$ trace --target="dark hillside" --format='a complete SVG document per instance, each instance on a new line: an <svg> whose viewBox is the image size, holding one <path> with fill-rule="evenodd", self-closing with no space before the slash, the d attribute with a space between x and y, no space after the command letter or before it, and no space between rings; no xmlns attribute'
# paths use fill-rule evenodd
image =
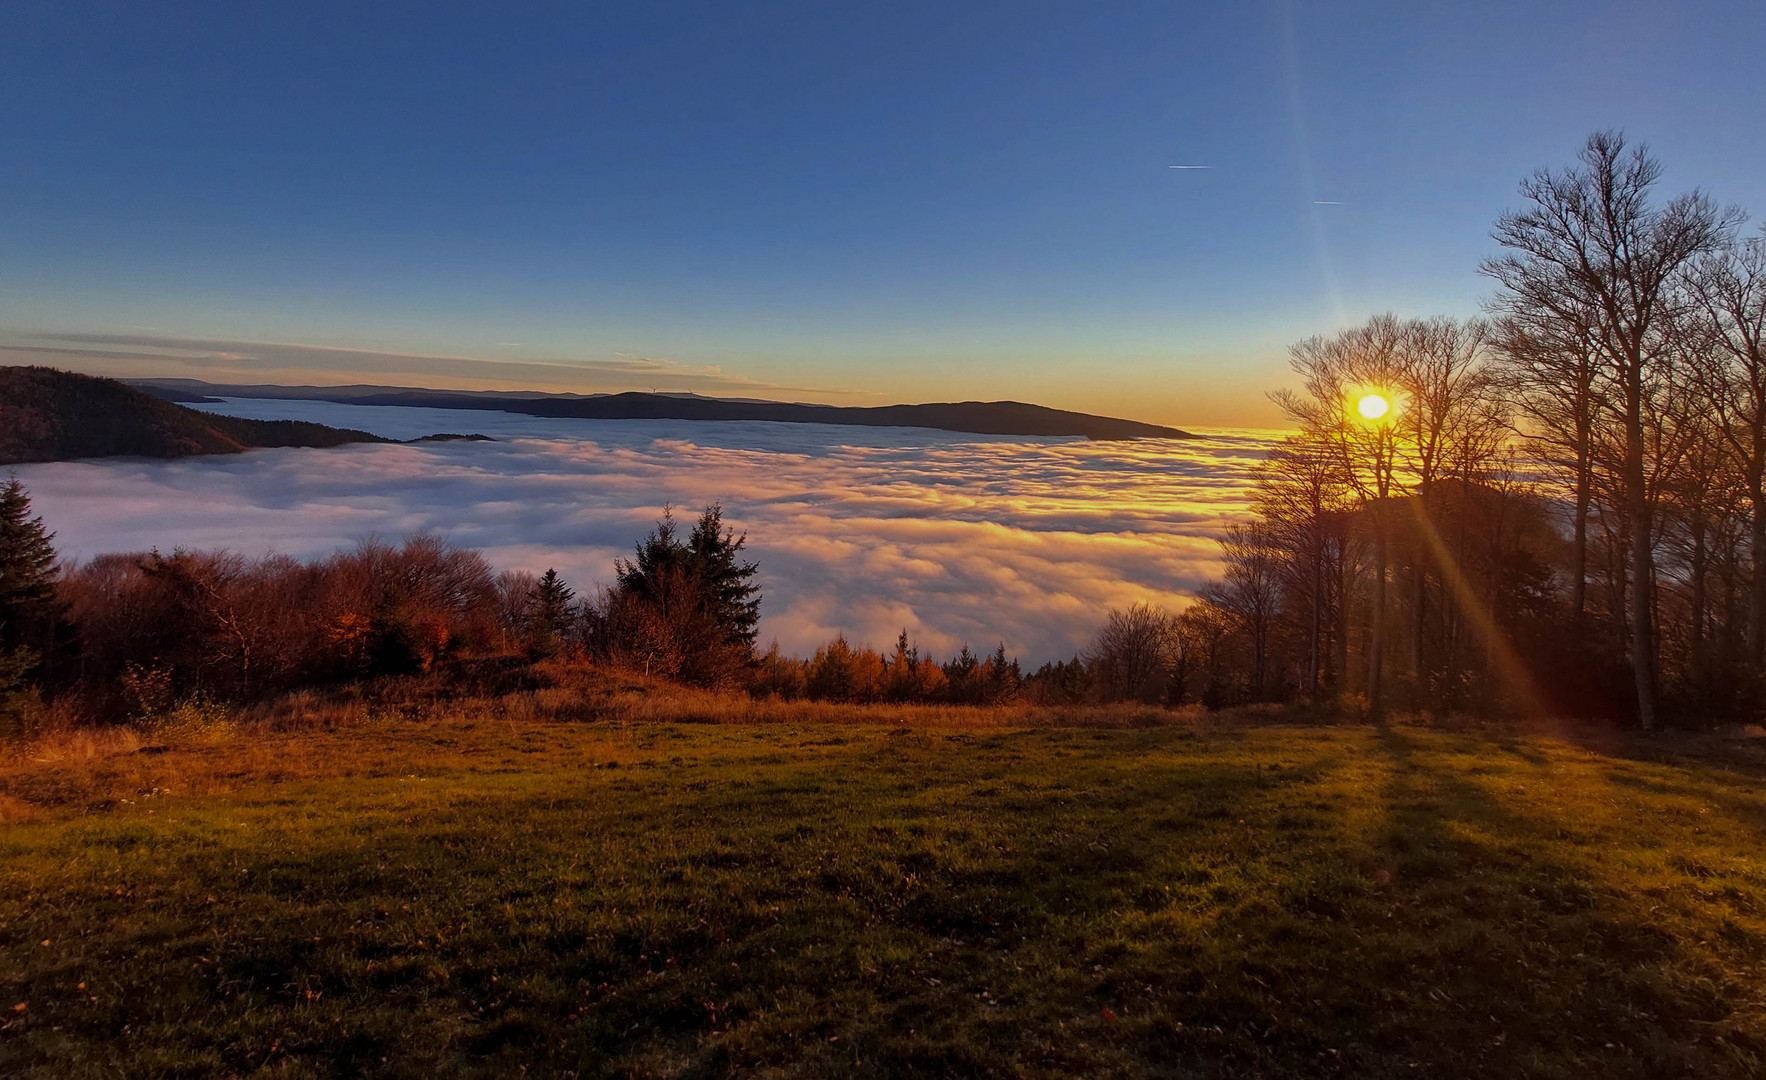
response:
<svg viewBox="0 0 1766 1080"><path fill-rule="evenodd" d="M293 421L256 421L207 414L142 392L117 381L39 367L0 367L0 465L111 456L174 458L200 454L233 453L260 447L325 447L351 443L388 441L364 432Z"/></svg>
<svg viewBox="0 0 1766 1080"><path fill-rule="evenodd" d="M327 387L211 384L189 379L139 379L131 382L147 392L180 400L200 399L205 395L330 401L348 404L460 409L490 409L537 416L605 420L757 421L879 427L919 427L965 433L1012 436L1082 436L1093 439L1193 438L1191 433L1172 427L1010 401L904 404L875 407L853 407L710 397L688 394L631 392L593 395L441 390L365 385Z"/></svg>

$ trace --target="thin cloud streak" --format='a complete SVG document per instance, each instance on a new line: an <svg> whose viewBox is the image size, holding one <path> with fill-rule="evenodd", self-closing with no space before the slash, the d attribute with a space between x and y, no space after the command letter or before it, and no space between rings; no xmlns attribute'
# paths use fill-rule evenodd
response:
<svg viewBox="0 0 1766 1080"><path fill-rule="evenodd" d="M875 396L852 391L773 384L726 372L718 365L692 365L674 359L617 354L611 359L574 361L555 359L501 359L297 343L219 339L158 334L75 333L15 333L0 342L0 354L13 362L40 363L115 376L185 376L217 381L257 382L286 381L289 373L301 373L324 384L393 379L416 380L417 385L444 386L449 383L504 384L520 388L586 391L664 388L675 390L753 394L808 394L823 397Z"/></svg>
<svg viewBox="0 0 1766 1080"><path fill-rule="evenodd" d="M181 546L316 556L374 534L389 538L425 530L482 550L499 568L557 569L580 589L610 578L612 565L670 503L687 513L720 500L733 527L748 532L764 589L762 637L804 654L837 633L882 647L905 627L933 652L995 645L1035 661L1069 656L1082 647L1106 609L1143 600L1176 608L1220 568L1216 538L1244 513L1251 472L1268 447L1267 436L1225 433L1190 442L995 441L916 429L851 429L819 425L555 420L492 412L377 408L324 403L239 401L214 408L231 414L316 419L402 438L440 430L484 432L499 442L274 450L170 462L132 460L28 465L20 474L69 556Z"/></svg>

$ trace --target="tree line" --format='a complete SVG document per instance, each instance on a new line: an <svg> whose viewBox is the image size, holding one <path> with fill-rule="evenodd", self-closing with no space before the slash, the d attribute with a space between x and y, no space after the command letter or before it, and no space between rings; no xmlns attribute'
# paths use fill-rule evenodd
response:
<svg viewBox="0 0 1766 1080"><path fill-rule="evenodd" d="M59 563L50 532L16 477L0 487L0 733L25 731L46 700L59 701L82 720L99 723L149 719L185 702L250 702L302 689L420 678L444 693L494 691L518 686L535 663L598 664L692 685L789 699L997 704L1018 700L1087 700L1089 684L1080 660L1026 676L1001 644L990 656L964 649L946 661L923 655L903 631L892 656L836 638L805 660L756 649L760 599L756 564L743 558L746 538L725 527L721 506L709 506L685 529L668 510L628 557L615 560L613 583L581 597L556 573L497 572L481 554L423 534L394 544L372 539L315 561L196 550L102 555L78 564Z"/></svg>
<svg viewBox="0 0 1766 1080"><path fill-rule="evenodd" d="M1498 218L1492 233L1501 250L1480 268L1496 288L1481 319L1373 317L1360 326L1296 343L1290 354L1299 387L1272 395L1295 429L1270 456L1257 478L1252 517L1224 537L1225 574L1177 617L1149 610L1114 613L1105 634L1140 693L1215 702L1302 699L1357 703L1375 717L1391 709L1509 709L1636 720L1643 727L1759 714L1766 628L1766 237L1742 235L1744 215L1698 191L1659 198L1660 161L1614 131L1588 138L1573 166L1539 171L1520 184L1521 205Z"/></svg>
<svg viewBox="0 0 1766 1080"><path fill-rule="evenodd" d="M464 688L491 682L535 661L572 658L622 664L708 686L743 685L750 678L759 599L754 564L740 560L745 540L723 527L721 507L708 507L684 536L668 512L628 560L618 560L614 584L582 599L555 573L496 572L482 555L429 536L414 536L397 545L374 539L317 560L190 551L103 555L73 566L58 563L50 530L30 509L29 495L15 477L0 488L0 719L15 729L45 698L65 700L80 717L103 723L150 715L180 701L246 702L302 688L421 675Z"/></svg>

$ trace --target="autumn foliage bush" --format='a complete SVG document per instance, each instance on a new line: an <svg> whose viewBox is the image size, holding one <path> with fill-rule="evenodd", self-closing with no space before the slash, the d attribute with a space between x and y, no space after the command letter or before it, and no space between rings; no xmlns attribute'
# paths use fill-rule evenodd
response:
<svg viewBox="0 0 1766 1080"><path fill-rule="evenodd" d="M253 560L233 553L189 552L108 555L65 569L58 584L77 643L60 671L65 686L84 697L95 714L111 717L150 713L169 702L194 697L236 701L308 685L374 676L419 673L464 653L491 651L501 632L496 576L481 555L420 535L395 546L374 540L309 564L279 555Z"/></svg>

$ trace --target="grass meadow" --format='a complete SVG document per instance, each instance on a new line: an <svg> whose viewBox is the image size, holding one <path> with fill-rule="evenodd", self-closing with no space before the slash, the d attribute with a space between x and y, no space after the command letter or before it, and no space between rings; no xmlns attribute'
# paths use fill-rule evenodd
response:
<svg viewBox="0 0 1766 1080"><path fill-rule="evenodd" d="M1759 740L1323 725L1138 712L993 712L749 705L705 697L553 691L400 712L294 703L241 718L200 710L150 731L62 737L26 749L0 765L0 1072L10 1077L721 1076L1238 1076L1745 1077L1766 1071L1766 756Z"/></svg>

